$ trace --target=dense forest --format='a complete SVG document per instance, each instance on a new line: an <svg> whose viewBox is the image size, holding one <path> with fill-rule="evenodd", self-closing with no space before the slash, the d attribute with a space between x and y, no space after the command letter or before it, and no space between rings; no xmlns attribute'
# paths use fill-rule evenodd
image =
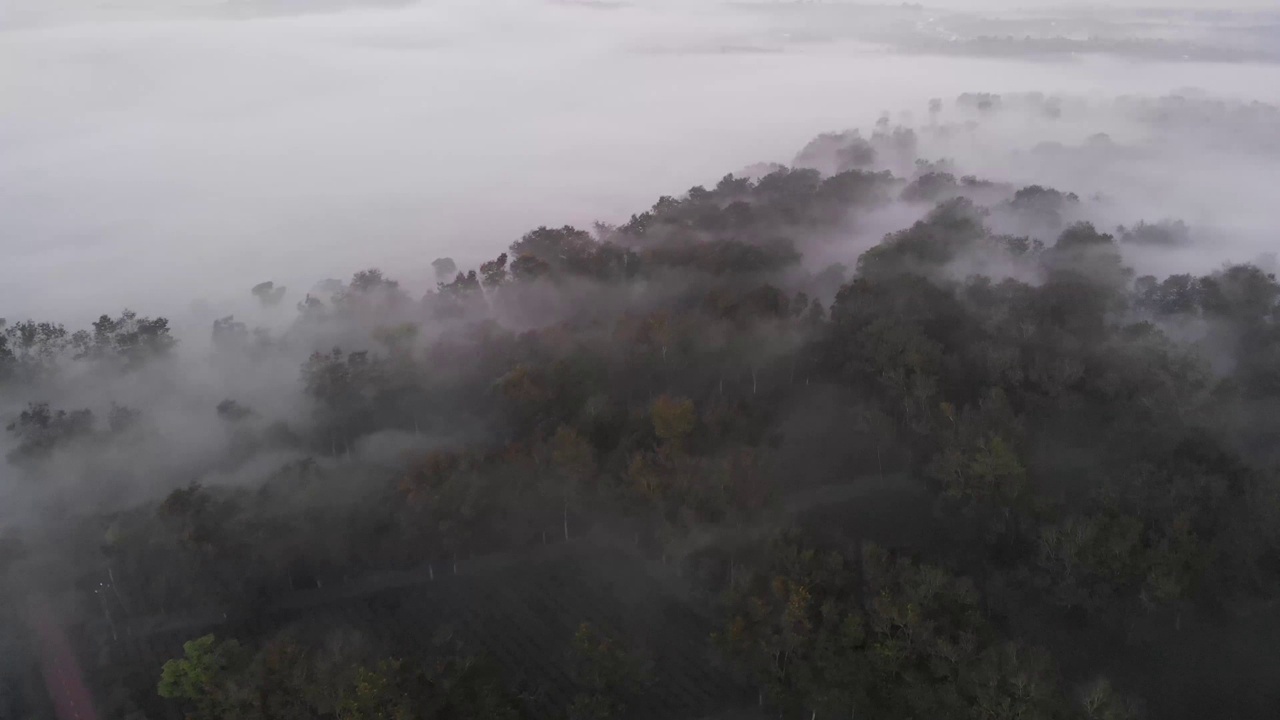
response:
<svg viewBox="0 0 1280 720"><path fill-rule="evenodd" d="M11 319L0 328L0 387L6 406L8 512L0 536L0 625L10 631L0 716L42 717L30 673L41 644L23 630L25 608L39 597L68 627L103 718L381 719L734 717L1015 720L1269 717L1280 704L1280 615L1280 286L1270 268L1238 263L1170 277L1145 274L1131 260L1195 244L1194 229L1174 220L1136 218L1124 227L1095 225L1087 188L1019 187L916 158L916 132L884 123L872 132L822 135L785 166L666 196L620 225L537 227L473 270L440 257L433 290L417 297L379 268L298 293L270 282L246 283L245 299L275 326L223 316L204 338L179 338L164 317L113 311L78 331L53 322ZM855 230L882 222L888 209L910 219L875 243L848 251Z"/></svg>

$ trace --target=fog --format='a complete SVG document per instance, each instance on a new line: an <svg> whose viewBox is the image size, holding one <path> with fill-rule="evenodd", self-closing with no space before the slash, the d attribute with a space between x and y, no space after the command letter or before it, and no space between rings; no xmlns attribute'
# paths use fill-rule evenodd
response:
<svg viewBox="0 0 1280 720"><path fill-rule="evenodd" d="M1016 716L1079 720L1274 716L1280 616L1280 292L1275 178L1280 177L1280 15L1273 2L940 0L931 4L636 0L0 0L0 668L0 718L97 706L105 717L279 718L280 706L310 718L390 716L438 720L687 717L783 718ZM210 631L243 644L217 645L217 675L182 683L184 642Z"/></svg>
<svg viewBox="0 0 1280 720"><path fill-rule="evenodd" d="M0 468L0 493L12 518L28 503L59 495L82 508L135 501L126 486L146 495L198 478L214 483L251 480L297 452L266 451L243 470L219 461L237 439L209 409L224 399L250 399L264 421L309 422L297 370L309 351L326 347L368 348L373 328L422 319L404 311L364 315L324 330L296 322L293 308L319 281L378 266L416 298L440 279L430 263L448 255L465 271L491 259L535 226L621 224L660 197L748 168L798 162L797 151L821 132L912 130L910 150L881 152L876 166L908 181L930 167L999 182L993 203L1021 185L1043 184L1083 198L1071 216L1111 231L1140 222L1183 221L1194 243L1155 248L1126 245L1125 259L1139 274L1208 273L1231 261L1275 268L1274 180L1280 160L1280 63L1156 61L1132 48L1062 55L1027 47L1016 56L922 52L918 37L1025 17L1048 38L1084 7L1019 8L696 3L445 2L355 2L24 3L10 4L0 38L0 291L0 318L52 320L75 330L123 308L170 319L185 365L140 375L73 370L50 384L10 385L0 403L6 424L30 401L105 411L115 403L146 411L146 450L68 453L43 485ZM852 268L866 249L927 215L928 203L887 202L818 238L799 238L805 270L815 274L833 262ZM211 323L227 315L277 334L278 347L250 358L209 356ZM526 296L528 307L489 308L510 329L555 322L583 301L583 289ZM1143 24L1148 35L1193 36L1210 49L1246 17L1225 13L1208 18L1174 13ZM683 293L683 282L642 296L595 293L592 300L622 314ZM1053 243L1060 226L1027 224L995 214L992 228ZM1035 278L980 254L950 271ZM1116 8L1090 21L1121 37L1139 16ZM248 290L266 279L288 288L283 304L265 307ZM78 487L99 475L119 481ZM820 284L827 303L839 285Z"/></svg>
<svg viewBox="0 0 1280 720"><path fill-rule="evenodd" d="M1040 91L1105 99L1120 94L1158 95L1198 87L1224 98L1280 100L1280 68L1271 65L1161 63L1094 55L1061 61L936 57L897 53L852 37L807 44L782 37L770 12L713 3L639 3L620 6L502 0L498 2L333 3L322 12L293 13L300 3L10 3L0 39L0 234L7 256L0 272L0 303L9 317L36 315L79 323L123 305L158 312L202 298L220 302L264 278L297 288L368 265L396 268L396 277L417 286L429 284L429 261L446 253L464 262L490 256L531 226L622 219L660 194L714 180L728 170L759 161L785 161L818 131L869 126L882 111L910 111L923 120L928 99L970 92ZM1211 187L1238 168L1201 164L1191 151L1179 160L1207 173L1201 201L1246 202L1236 192L1217 198ZM1045 128L1003 127L998 155L1042 141ZM1112 129L1113 118L1094 116L1049 132L1081 138ZM1007 162L976 152L972 172L1006 170ZM1209 216L1216 208L1179 206L1179 211Z"/></svg>

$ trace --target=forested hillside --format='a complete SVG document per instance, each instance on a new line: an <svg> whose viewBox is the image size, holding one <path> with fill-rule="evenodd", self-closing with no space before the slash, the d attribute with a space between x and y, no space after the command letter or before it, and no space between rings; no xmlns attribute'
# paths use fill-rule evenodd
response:
<svg viewBox="0 0 1280 720"><path fill-rule="evenodd" d="M249 277L244 297L275 325L221 317L203 338L178 337L159 309L107 313L83 330L13 317L0 329L0 361L13 515L0 537L6 607L49 596L70 626L103 717L410 719L739 717L1005 720L1270 717L1280 705L1277 598L1280 570L1280 286L1270 268L1239 264L1155 277L1134 262L1196 243L1187 224L1139 216L1123 227L1096 226L1090 188L1021 187L916 159L913 131L887 127L819 137L786 166L665 197L619 226L535 228L475 269L436 260L437 288L417 297L393 268L366 269L301 293ZM905 219L874 246L850 249L848 238L891 217Z"/></svg>

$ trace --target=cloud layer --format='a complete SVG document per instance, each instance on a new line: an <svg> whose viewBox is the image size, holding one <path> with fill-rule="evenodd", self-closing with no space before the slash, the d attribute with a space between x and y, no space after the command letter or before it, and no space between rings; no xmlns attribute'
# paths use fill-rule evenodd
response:
<svg viewBox="0 0 1280 720"><path fill-rule="evenodd" d="M298 286L369 263L394 268L407 282L428 281L430 260L447 253L465 260L488 256L532 225L622 218L661 193L707 181L754 161L787 161L794 149L819 131L869 124L883 110L924 112L928 99L968 91L1162 94L1185 86L1205 87L1228 97L1280 96L1280 69L1265 65L1163 65L1097 57L1060 62L900 56L852 39L810 44L781 42L769 16L713 4L620 6L508 2L330 6L333 11L294 15L291 3L82 6L15 6L13 29L0 33L0 235L8 259L0 270L0 304L11 317L37 314L77 322L127 304L145 310L243 292L239 284L268 278ZM1034 142L1014 126L1003 147Z"/></svg>

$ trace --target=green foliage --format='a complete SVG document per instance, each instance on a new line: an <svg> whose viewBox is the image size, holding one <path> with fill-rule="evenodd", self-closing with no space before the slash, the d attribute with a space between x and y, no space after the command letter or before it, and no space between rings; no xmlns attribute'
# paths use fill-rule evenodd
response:
<svg viewBox="0 0 1280 720"><path fill-rule="evenodd" d="M373 667L356 667L354 682L342 691L336 714L337 720L516 720L521 716L510 698L497 683L484 665L471 658L450 657L429 665L418 665L401 660L383 660Z"/></svg>
<svg viewBox="0 0 1280 720"><path fill-rule="evenodd" d="M359 668L354 686L343 697L339 705L337 715L340 720L411 720L415 717L408 688L401 686L408 682L402 671L403 664L399 661L384 661L375 668Z"/></svg>
<svg viewBox="0 0 1280 720"><path fill-rule="evenodd" d="M851 707L863 708L867 700L870 666L866 655L867 627L859 607L857 574L839 555L800 547L789 539L782 539L774 546L771 564L748 580L733 598L731 620L718 641L742 669L754 678L768 697L788 712L799 713L807 707L844 713Z"/></svg>
<svg viewBox="0 0 1280 720"><path fill-rule="evenodd" d="M189 708L188 718L192 720L222 720L229 717L240 717L247 699L244 694L250 690L238 685L238 675L246 669L247 659L241 646L234 640L219 641L214 635L207 635L184 643L184 657L166 662L162 670L158 690L161 697L180 701Z"/></svg>
<svg viewBox="0 0 1280 720"><path fill-rule="evenodd" d="M772 563L752 580L732 604L733 614L720 642L787 716L1001 718L1056 718L1068 716L1070 706L1054 668L1043 652L1027 649L1002 638L985 620L973 585L939 568L896 557L872 544L866 546L857 565L834 553L820 553L785 539L775 546Z"/></svg>
<svg viewBox="0 0 1280 720"><path fill-rule="evenodd" d="M454 649L425 664L394 658L363 665L357 658L341 658L337 665L324 661L315 650L284 636L271 640L255 654L231 640L219 641L211 635L186 642L183 658L167 661L162 671L158 694L181 703L192 720L313 720L320 717L341 720L517 720L521 715L512 699L485 664Z"/></svg>

